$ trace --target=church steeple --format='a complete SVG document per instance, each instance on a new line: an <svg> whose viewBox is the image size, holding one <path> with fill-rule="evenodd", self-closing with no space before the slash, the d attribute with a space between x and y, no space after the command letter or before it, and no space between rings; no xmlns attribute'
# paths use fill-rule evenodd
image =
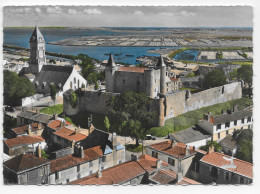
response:
<svg viewBox="0 0 260 194"><path fill-rule="evenodd" d="M166 65L165 64L162 56L161 55L158 59L156 66L157 67L165 67Z"/></svg>
<svg viewBox="0 0 260 194"><path fill-rule="evenodd" d="M108 60L107 66L110 67L115 67L116 65L114 61L113 56L111 53L110 56Z"/></svg>
<svg viewBox="0 0 260 194"><path fill-rule="evenodd" d="M30 61L29 65L30 71L31 73L36 74L40 72L43 65L46 64L45 47L45 42L44 38L42 34L37 26L35 26L35 28L31 36L29 41L30 47Z"/></svg>

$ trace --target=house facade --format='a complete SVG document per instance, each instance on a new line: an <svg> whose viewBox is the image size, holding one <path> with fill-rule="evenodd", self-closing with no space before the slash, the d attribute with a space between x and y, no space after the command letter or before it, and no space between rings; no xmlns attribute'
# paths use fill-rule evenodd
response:
<svg viewBox="0 0 260 194"><path fill-rule="evenodd" d="M200 176L200 181L204 184L210 184L214 183L219 184L251 184L253 180L253 164L245 161L240 160L224 154L222 153L214 152L212 151L204 156L200 161L200 168L199 172Z"/></svg>
<svg viewBox="0 0 260 194"><path fill-rule="evenodd" d="M235 130L239 130L251 128L253 127L253 124L252 111L248 110L243 110L237 111L235 107L234 106L233 110L228 110L227 112L217 116L213 116L209 114L204 115L204 119L199 121L198 126L200 127L212 135L213 142L214 141L219 141L226 137L228 134L232 134Z"/></svg>

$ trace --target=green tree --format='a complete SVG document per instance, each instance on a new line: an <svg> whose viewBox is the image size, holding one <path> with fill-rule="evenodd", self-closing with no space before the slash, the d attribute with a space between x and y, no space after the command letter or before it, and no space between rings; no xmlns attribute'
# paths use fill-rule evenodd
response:
<svg viewBox="0 0 260 194"><path fill-rule="evenodd" d="M110 114L114 121L116 122L121 134L130 136L136 139L136 145L139 146L139 139L143 139L148 131L152 125L155 114L154 112L149 112L150 99L143 93L137 93L130 91L128 91L110 99L107 103L107 107L110 108Z"/></svg>
<svg viewBox="0 0 260 194"><path fill-rule="evenodd" d="M70 95L70 100L69 98L71 106L74 108L77 106L77 94L75 92L71 92Z"/></svg>
<svg viewBox="0 0 260 194"><path fill-rule="evenodd" d="M8 115L4 114L4 120L3 125L4 137L7 138L11 138L12 136L12 130L10 129L17 127L17 120L14 118Z"/></svg>
<svg viewBox="0 0 260 194"><path fill-rule="evenodd" d="M104 125L107 130L108 133L110 128L110 124L109 120L107 116L105 116L104 123Z"/></svg>
<svg viewBox="0 0 260 194"><path fill-rule="evenodd" d="M231 80L236 80L238 75L237 70L238 69L234 69L233 71L229 73L229 76Z"/></svg>
<svg viewBox="0 0 260 194"><path fill-rule="evenodd" d="M94 89L97 90L99 89L99 85L96 80L95 84Z"/></svg>
<svg viewBox="0 0 260 194"><path fill-rule="evenodd" d="M52 59L50 59L49 62L55 64L56 64L56 60Z"/></svg>
<svg viewBox="0 0 260 194"><path fill-rule="evenodd" d="M35 88L33 84L31 83L29 79L25 78L19 77L16 73L4 70L4 104L7 105L12 106L16 106L20 105L21 101L21 99L32 95L35 94Z"/></svg>
<svg viewBox="0 0 260 194"><path fill-rule="evenodd" d="M253 146L252 142L253 136L253 130L251 129L246 129L242 130L238 130L234 132L232 137L236 142L238 149L238 150L235 156L236 157L240 159L248 162L252 162L253 154Z"/></svg>
<svg viewBox="0 0 260 194"><path fill-rule="evenodd" d="M204 146L202 146L199 148L205 151L208 151L209 147L214 146L214 151L217 152L221 151L222 148L220 144L215 141L208 141L206 145Z"/></svg>
<svg viewBox="0 0 260 194"><path fill-rule="evenodd" d="M207 88L211 88L224 85L225 83L226 85L226 77L223 71L217 70L215 70L210 72L205 76L204 81L204 87Z"/></svg>
<svg viewBox="0 0 260 194"><path fill-rule="evenodd" d="M252 97L253 83L252 84L253 78L253 69L251 65L245 65L241 66L241 67L237 69L237 77L242 80L243 80L245 84L243 89L243 93L250 98Z"/></svg>
<svg viewBox="0 0 260 194"><path fill-rule="evenodd" d="M51 98L54 102L54 106L55 105L56 97L57 89L56 91L56 86L54 84L50 84L50 94Z"/></svg>

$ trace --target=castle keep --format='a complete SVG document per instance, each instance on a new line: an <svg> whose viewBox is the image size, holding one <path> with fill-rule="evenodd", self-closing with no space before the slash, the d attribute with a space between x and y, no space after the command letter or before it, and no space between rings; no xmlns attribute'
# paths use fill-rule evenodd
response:
<svg viewBox="0 0 260 194"><path fill-rule="evenodd" d="M155 125L158 126L163 126L166 119L172 118L184 113L216 104L238 99L242 97L242 90L241 83L239 82L232 83L202 91L192 95L189 90L183 91L179 91L179 86L174 85L177 84L169 78L167 69L162 57L159 57L157 64L153 67L149 68L133 67L117 66L114 61L112 54L108 61L105 71L106 91L90 91L84 90L83 95L79 96L76 108L72 108L69 101L69 97L72 90L70 90L64 93L64 113L68 115L73 115L85 111L104 114L108 113L106 103L111 97L127 91L144 92L151 99L150 110L156 112Z"/></svg>

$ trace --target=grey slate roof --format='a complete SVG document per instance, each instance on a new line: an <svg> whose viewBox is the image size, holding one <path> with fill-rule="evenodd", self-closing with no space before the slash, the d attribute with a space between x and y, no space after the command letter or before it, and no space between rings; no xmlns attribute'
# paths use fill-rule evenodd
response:
<svg viewBox="0 0 260 194"><path fill-rule="evenodd" d="M44 38L39 29L36 25L35 28L30 38L30 42L33 41L44 42L45 41Z"/></svg>
<svg viewBox="0 0 260 194"><path fill-rule="evenodd" d="M232 135L231 136L230 134L225 137L225 138L220 141L220 145L227 148L231 149L235 149L237 145L236 144L235 140L233 140Z"/></svg>
<svg viewBox="0 0 260 194"><path fill-rule="evenodd" d="M17 117L21 117L31 120L43 123L43 124L47 124L52 120L53 116L39 113L38 114L34 112L28 111L23 111L17 115Z"/></svg>
<svg viewBox="0 0 260 194"><path fill-rule="evenodd" d="M213 118L213 123L214 125L221 124L236 120L240 120L246 117L252 117L252 111L246 110L240 110L242 111L233 112L230 114L226 113L221 115L215 116Z"/></svg>
<svg viewBox="0 0 260 194"><path fill-rule="evenodd" d="M196 125L197 126L193 126L184 130L178 131L170 135L174 138L174 139L180 142L187 143L189 143L201 140L206 139L210 137L211 137L211 135Z"/></svg>
<svg viewBox="0 0 260 194"><path fill-rule="evenodd" d="M58 85L60 82L62 85L63 86L71 74L73 70L73 67L71 66L65 66L47 65L43 65L43 66L40 72L37 74L35 79L34 82L39 82L39 84L46 82L47 84L54 83L54 85Z"/></svg>

